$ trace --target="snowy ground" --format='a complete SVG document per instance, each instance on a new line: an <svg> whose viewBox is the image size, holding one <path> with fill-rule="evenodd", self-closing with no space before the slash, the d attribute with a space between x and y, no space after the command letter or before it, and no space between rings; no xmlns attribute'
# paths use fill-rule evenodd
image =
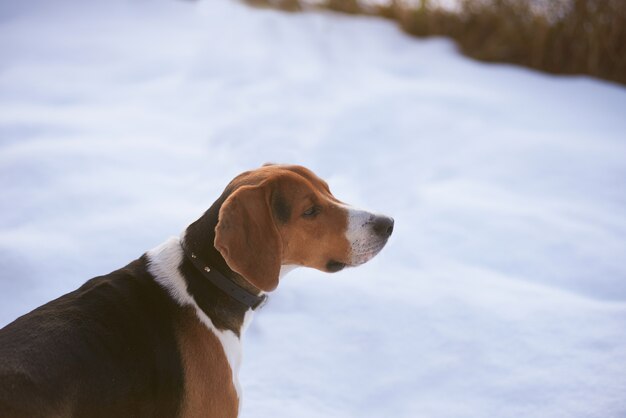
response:
<svg viewBox="0 0 626 418"><path fill-rule="evenodd" d="M363 267L332 275L300 269L287 277L248 331L241 379L245 391L243 417L590 417L626 417L626 89L586 78L553 77L509 66L480 64L461 57L447 41L409 39L387 21L320 14L286 14L250 8L224 0L181 2L160 0L56 1L0 2L0 325L95 276L116 269L181 230L204 211L234 174L267 161L305 164L327 179L339 199L394 216L397 228L389 245L375 260Z"/></svg>

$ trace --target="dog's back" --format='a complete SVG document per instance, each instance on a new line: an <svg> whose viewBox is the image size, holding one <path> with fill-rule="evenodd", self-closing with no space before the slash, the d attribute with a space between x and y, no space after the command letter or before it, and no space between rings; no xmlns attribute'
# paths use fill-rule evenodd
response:
<svg viewBox="0 0 626 418"><path fill-rule="evenodd" d="M0 417L77 416L97 417L102 416L156 416L171 417L177 415L183 383L183 371L175 337L176 305L147 272L145 256L108 275L92 279L75 291L65 295L19 318L0 331Z"/></svg>

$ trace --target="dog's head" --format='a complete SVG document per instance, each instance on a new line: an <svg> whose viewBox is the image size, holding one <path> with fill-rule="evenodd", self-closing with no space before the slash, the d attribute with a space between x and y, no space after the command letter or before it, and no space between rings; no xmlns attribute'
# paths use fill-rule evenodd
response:
<svg viewBox="0 0 626 418"><path fill-rule="evenodd" d="M332 195L326 182L304 167L291 165L266 165L261 168L243 173L231 181L224 193L215 230L214 245L230 268L259 289L269 291L277 287L281 266L293 265L310 267L329 272L336 272L347 266L355 266L367 262L383 248L392 232L394 223L393 219L353 208L341 202Z"/></svg>

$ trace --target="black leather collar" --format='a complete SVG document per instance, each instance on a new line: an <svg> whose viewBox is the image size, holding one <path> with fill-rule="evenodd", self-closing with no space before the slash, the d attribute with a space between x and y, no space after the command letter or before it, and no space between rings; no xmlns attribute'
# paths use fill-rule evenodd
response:
<svg viewBox="0 0 626 418"><path fill-rule="evenodd" d="M187 258L202 275L209 281L223 292L242 304L254 310L258 309L264 305L267 299L267 294L258 295L250 292L242 287L231 279L225 276L214 268L210 267L202 262L193 252L187 250L182 242L181 243L183 252Z"/></svg>

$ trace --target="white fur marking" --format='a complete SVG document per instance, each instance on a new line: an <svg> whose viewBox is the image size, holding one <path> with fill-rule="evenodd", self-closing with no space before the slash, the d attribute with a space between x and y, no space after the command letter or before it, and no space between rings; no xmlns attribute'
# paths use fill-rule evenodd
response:
<svg viewBox="0 0 626 418"><path fill-rule="evenodd" d="M372 223L377 215L363 210L353 208L346 205L342 205L347 212L348 220L348 224L345 235L351 246L351 251L352 255L351 264L356 266L365 263L375 256L385 245L387 239L382 239L376 235L372 227Z"/></svg>
<svg viewBox="0 0 626 418"><path fill-rule="evenodd" d="M191 305L202 323L219 339L232 372L232 379L240 403L241 401L241 389L238 379L238 374L242 356L242 343L235 333L229 330L218 330L210 319L199 307L195 301L187 291L185 281L178 269L184 257L181 246L181 238L173 237L157 247L147 252L148 262L148 270L160 285L164 287L181 306ZM240 334L244 332L254 316L251 309L246 312Z"/></svg>

